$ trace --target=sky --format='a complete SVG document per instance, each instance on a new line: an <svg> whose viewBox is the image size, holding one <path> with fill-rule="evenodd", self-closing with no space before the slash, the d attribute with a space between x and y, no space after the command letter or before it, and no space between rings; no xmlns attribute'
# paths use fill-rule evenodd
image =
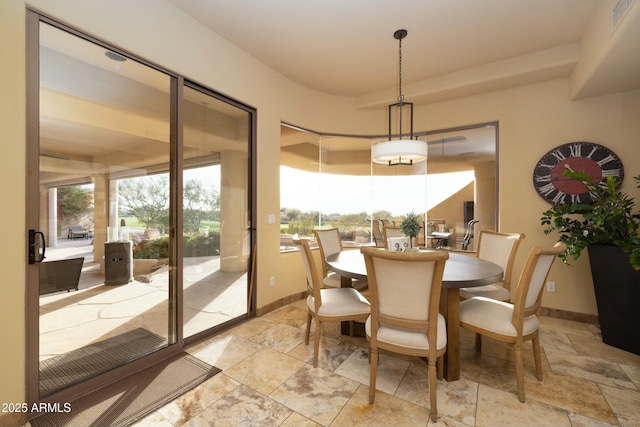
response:
<svg viewBox="0 0 640 427"><path fill-rule="evenodd" d="M323 174L303 171L281 165L280 172L281 187L280 204L281 208L295 208L305 211L320 211L326 214L336 213L345 214L365 211L371 213L383 210L388 211L394 216L402 216L409 212L425 212L475 180L473 171L439 174L412 176L389 176L381 177Z"/></svg>
<svg viewBox="0 0 640 427"><path fill-rule="evenodd" d="M473 171L438 174L406 176L362 176L327 174L319 174L281 166L280 171L280 208L295 208L303 211L320 211L326 214L337 213L341 214L367 212L388 211L394 216L402 216L410 212L425 212L460 190L474 180ZM220 166L214 166L184 170L184 180L194 178L213 185L219 190L220 180Z"/></svg>

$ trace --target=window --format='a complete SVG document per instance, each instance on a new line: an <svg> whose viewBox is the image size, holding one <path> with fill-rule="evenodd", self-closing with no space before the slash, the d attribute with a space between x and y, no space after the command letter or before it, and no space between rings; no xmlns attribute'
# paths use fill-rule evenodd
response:
<svg viewBox="0 0 640 427"><path fill-rule="evenodd" d="M313 228L324 227L338 227L345 246L369 243L374 240L370 220L383 218L399 222L409 211L424 216L426 226L431 222L442 224L454 234L450 246L459 245L465 233L469 215L468 206L475 206L474 216L481 218L482 225L495 229L497 217L496 199L496 123L452 130L415 134L429 144L429 160L410 166L392 166L373 164L370 159L371 145L386 139L382 137L348 137L316 134L286 125L281 126L281 250L290 249L289 238L293 234L311 237Z"/></svg>

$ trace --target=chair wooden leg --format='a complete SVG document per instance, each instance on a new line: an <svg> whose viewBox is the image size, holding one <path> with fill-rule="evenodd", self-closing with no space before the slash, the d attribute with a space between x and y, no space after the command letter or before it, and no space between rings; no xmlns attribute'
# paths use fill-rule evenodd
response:
<svg viewBox="0 0 640 427"><path fill-rule="evenodd" d="M305 340L305 345L308 345L309 343L310 331L311 327L312 315L311 311L308 310L307 317L306 331Z"/></svg>
<svg viewBox="0 0 640 427"><path fill-rule="evenodd" d="M316 316L315 321L316 319L316 324L314 342L314 353L313 366L317 368L318 362L319 347L321 332L321 322Z"/></svg>
<svg viewBox="0 0 640 427"><path fill-rule="evenodd" d="M523 362L521 346L522 344L518 343L514 345L515 365L518 394L519 400L524 403L525 401L524 379Z"/></svg>
<svg viewBox="0 0 640 427"><path fill-rule="evenodd" d="M376 377L377 373L378 359L378 349L373 347L370 351L370 378L369 403L372 404L374 403L375 395Z"/></svg>
<svg viewBox="0 0 640 427"><path fill-rule="evenodd" d="M431 421L435 423L437 420L437 393L436 386L437 388L436 375L436 361L430 358L428 361L428 368L430 403L430 415Z"/></svg>
<svg viewBox="0 0 640 427"><path fill-rule="evenodd" d="M475 336L475 348L477 352L481 352L482 342L482 335L478 333L476 333Z"/></svg>
<svg viewBox="0 0 640 427"><path fill-rule="evenodd" d="M541 349L540 345L539 336L536 335L532 340L536 372L536 376L538 380L543 381L543 376L541 356Z"/></svg>

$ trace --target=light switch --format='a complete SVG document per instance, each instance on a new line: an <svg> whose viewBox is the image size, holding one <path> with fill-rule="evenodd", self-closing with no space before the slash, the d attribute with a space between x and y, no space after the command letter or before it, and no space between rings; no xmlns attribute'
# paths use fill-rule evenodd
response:
<svg viewBox="0 0 640 427"><path fill-rule="evenodd" d="M268 224L274 224L275 222L275 215L273 214L269 214L268 217Z"/></svg>

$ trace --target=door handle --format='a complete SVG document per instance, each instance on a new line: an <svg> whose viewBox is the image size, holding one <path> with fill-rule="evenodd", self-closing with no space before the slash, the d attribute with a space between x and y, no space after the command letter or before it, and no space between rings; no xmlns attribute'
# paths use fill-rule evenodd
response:
<svg viewBox="0 0 640 427"><path fill-rule="evenodd" d="M33 230L29 230L29 240L28 244L29 248L29 253L28 260L29 264L40 263L45 259L45 246L46 246L44 234L42 232ZM38 240L37 237L40 236L41 243L40 247L42 248L41 254L37 253Z"/></svg>

